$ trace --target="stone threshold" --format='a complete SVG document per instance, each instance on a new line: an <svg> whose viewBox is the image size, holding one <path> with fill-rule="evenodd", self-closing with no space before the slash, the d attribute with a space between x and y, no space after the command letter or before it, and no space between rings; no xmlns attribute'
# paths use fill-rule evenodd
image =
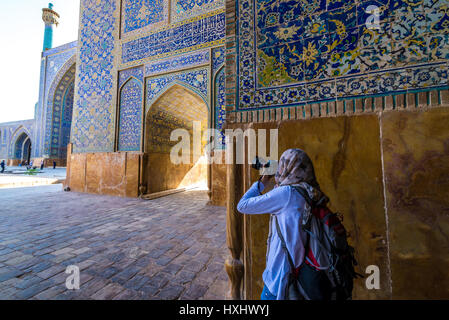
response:
<svg viewBox="0 0 449 320"><path fill-rule="evenodd" d="M27 177L21 176L20 179L15 178L17 177L6 176L2 177L0 176L0 189L5 188L14 188L21 187L38 186L56 184L61 184L65 182L65 179L53 178L47 178ZM6 178L8 177L12 177L11 181L6 181L10 179L1 179L2 178Z"/></svg>
<svg viewBox="0 0 449 320"><path fill-rule="evenodd" d="M174 194L187 191L188 191L199 188L197 186L193 186L191 187L187 187L174 189L164 190L166 191L157 192L149 194L142 195L141 198L147 200L151 200L163 197Z"/></svg>

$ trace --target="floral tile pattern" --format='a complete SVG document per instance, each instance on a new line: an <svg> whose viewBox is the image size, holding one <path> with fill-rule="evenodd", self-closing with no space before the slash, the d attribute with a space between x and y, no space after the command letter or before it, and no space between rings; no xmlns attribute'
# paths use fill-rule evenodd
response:
<svg viewBox="0 0 449 320"><path fill-rule="evenodd" d="M442 71L449 56L449 39L448 0L310 0L291 1L283 0L243 0L238 2L238 42L239 46L238 67L238 88L239 100L238 109L256 108L296 104L312 101L323 101L358 95L372 95L406 90L425 89L434 86L447 86L447 72Z"/></svg>
<svg viewBox="0 0 449 320"><path fill-rule="evenodd" d="M199 66L210 62L210 55L209 50L204 50L206 51L195 52L169 58L155 61L149 63L145 65L145 76L148 76L164 72L178 70L183 68Z"/></svg>
<svg viewBox="0 0 449 320"><path fill-rule="evenodd" d="M215 123L215 128L221 131L221 136L216 144L216 148L224 148L225 144L225 137L223 127L226 117L226 109L225 100L226 96L225 87L225 71L224 67L225 59L225 47L212 48L212 71L214 75L214 97L215 115L214 119Z"/></svg>
<svg viewBox="0 0 449 320"><path fill-rule="evenodd" d="M143 103L143 67L137 67L119 72L119 85L120 89L119 112L119 122L118 151L139 151L140 149L142 115Z"/></svg>
<svg viewBox="0 0 449 320"><path fill-rule="evenodd" d="M77 88L75 94L75 103L73 111L72 140L74 152L97 152L113 150L115 132L114 127L115 114L113 104L114 77L112 72L114 67L114 27L116 22L115 13L117 9L115 0L95 1L81 0L81 8L79 42L77 65ZM96 41L97 37L103 40Z"/></svg>
<svg viewBox="0 0 449 320"><path fill-rule="evenodd" d="M154 102L168 87L174 83L182 84L202 97L204 101L208 101L209 74L209 70L206 68L199 68L191 70L152 77L147 79L146 84L146 112Z"/></svg>
<svg viewBox="0 0 449 320"><path fill-rule="evenodd" d="M206 12L214 10L219 8L224 7L224 0L172 0L171 7L171 16L172 22L178 22Z"/></svg>
<svg viewBox="0 0 449 320"><path fill-rule="evenodd" d="M122 33L125 35L135 30L143 28L148 29L161 25L167 22L168 16L168 2L165 0L122 0Z"/></svg>
<svg viewBox="0 0 449 320"><path fill-rule="evenodd" d="M52 118L51 123L48 123L49 128L47 131L51 137L44 145L44 154L47 154L55 158L63 158L67 156L67 145L70 139L70 133L72 118L74 95L75 65L73 65L64 75L61 80L57 85L52 104Z"/></svg>

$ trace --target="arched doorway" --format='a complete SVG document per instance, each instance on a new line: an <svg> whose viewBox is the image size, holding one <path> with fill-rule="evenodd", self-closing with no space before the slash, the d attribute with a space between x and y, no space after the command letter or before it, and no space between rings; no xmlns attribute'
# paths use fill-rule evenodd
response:
<svg viewBox="0 0 449 320"><path fill-rule="evenodd" d="M145 125L145 151L147 158L146 165L147 193L152 193L194 185L207 186L208 170L204 150L206 141L202 139L204 130L208 128L209 110L202 97L191 90L179 84L175 84L164 92L151 106L146 114ZM190 162L177 164L172 162L170 155L171 150L180 141L170 141L171 133L177 129L184 129L189 133L190 145ZM194 121L196 121L201 131L201 147L199 152L194 147L193 139Z"/></svg>
<svg viewBox="0 0 449 320"><path fill-rule="evenodd" d="M49 142L49 158L56 161L59 165L66 166L67 150L67 146L70 141L71 124L74 98L74 84L76 67L74 63L65 73L60 80L55 88L52 104L52 120L50 130L51 138Z"/></svg>
<svg viewBox="0 0 449 320"><path fill-rule="evenodd" d="M14 143L14 159L15 159L17 163L29 163L31 159L31 140L29 136L24 132L20 133Z"/></svg>

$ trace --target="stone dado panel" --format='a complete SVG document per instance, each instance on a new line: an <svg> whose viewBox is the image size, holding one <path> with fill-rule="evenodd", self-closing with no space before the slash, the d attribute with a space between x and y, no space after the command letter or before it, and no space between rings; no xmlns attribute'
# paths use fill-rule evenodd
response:
<svg viewBox="0 0 449 320"><path fill-rule="evenodd" d="M130 152L117 152L115 153L81 153L69 154L70 159L69 163L67 179L65 184L69 186L72 191L121 196L138 197L139 175L141 154Z"/></svg>
<svg viewBox="0 0 449 320"><path fill-rule="evenodd" d="M449 107L438 107L428 110L388 110L379 114L353 115L345 117L312 118L301 120L281 120L264 123L254 123L228 124L232 128L279 128L279 155L288 148L301 148L309 154L314 164L316 175L322 189L331 199L330 208L343 214L343 222L348 231L350 243L356 248L356 257L359 263L357 270L363 275L367 266L376 264L380 269L380 290L368 290L365 285L365 279L355 280L354 299L447 299L449 295L449 279L447 271L449 264L448 246L449 222L447 216L449 205L447 197L449 169L448 165L449 135L446 124L449 116ZM259 299L263 285L261 276L265 266L266 240L268 229L268 218L264 215L249 215L244 217L244 246L243 259L245 267L244 292L246 299ZM243 174L238 180L247 188L258 178L249 166L244 166Z"/></svg>
<svg viewBox="0 0 449 320"><path fill-rule="evenodd" d="M393 281L392 296L396 299L449 299L449 275L447 271L449 266L449 215L449 200L448 196L449 184L449 133L447 126L449 119L449 108L437 108L424 112L388 112L381 117L382 129L382 144L385 173L387 213L389 225L391 272Z"/></svg>

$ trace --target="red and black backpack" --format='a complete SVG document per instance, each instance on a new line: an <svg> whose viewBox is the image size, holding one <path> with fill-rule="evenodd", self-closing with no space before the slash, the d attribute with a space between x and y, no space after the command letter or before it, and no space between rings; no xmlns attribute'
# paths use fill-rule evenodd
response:
<svg viewBox="0 0 449 320"><path fill-rule="evenodd" d="M311 214L307 221L303 224L303 231L307 233L305 262L316 269L324 271L327 275L333 287L333 299L342 300L352 299L353 281L356 277L364 277L357 273L354 268L357 264L354 254L354 248L349 245L347 241L347 233L342 223L337 214L332 212L327 206L314 203L305 190L298 186L293 186L304 198L311 207Z"/></svg>

